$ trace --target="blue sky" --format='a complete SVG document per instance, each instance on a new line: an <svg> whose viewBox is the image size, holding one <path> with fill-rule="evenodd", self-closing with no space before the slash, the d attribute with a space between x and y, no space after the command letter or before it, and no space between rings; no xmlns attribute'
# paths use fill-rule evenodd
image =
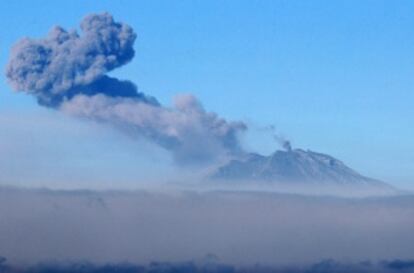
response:
<svg viewBox="0 0 414 273"><path fill-rule="evenodd" d="M84 15L94 12L108 11L118 20L131 25L138 34L135 59L129 64L115 71L116 76L134 81L141 91L153 95L167 105L176 93L194 93L203 103L205 108L230 119L248 121L254 130L245 139L247 147L265 153L271 152L278 147L254 128L273 124L284 135L292 140L293 146L328 153L342 160L364 174L382 179L403 187L413 189L414 173L414 110L413 106L414 68L414 2L410 1L80 1L3 1L0 5L0 16L3 26L0 31L0 67L6 66L9 50L13 43L24 36L43 37L54 24L69 28L77 27ZM135 166L150 166L159 161L162 155L148 159L141 150L113 132L104 132L90 128L86 125L54 115L40 108L31 97L13 93L2 74L0 83L0 127L8 129L0 131L0 138L7 151L1 150L4 176L0 178L25 182L19 171L12 172L11 167L22 163L16 151L24 149L30 139L38 151L34 154L26 151L20 156L26 158L26 176L41 181L53 169L58 173L80 173L87 168L90 177L111 165L116 176L123 173L127 180L141 172ZM109 148L118 160L102 159L102 151ZM77 149L81 145L82 153L65 153ZM20 135L28 136L17 141L13 134ZM86 152L91 160L83 164ZM47 163L38 166L43 156Z"/></svg>

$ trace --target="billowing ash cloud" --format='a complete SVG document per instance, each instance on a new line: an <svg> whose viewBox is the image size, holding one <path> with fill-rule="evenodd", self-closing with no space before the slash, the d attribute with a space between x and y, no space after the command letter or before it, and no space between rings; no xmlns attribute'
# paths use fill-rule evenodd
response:
<svg viewBox="0 0 414 273"><path fill-rule="evenodd" d="M202 161L219 156L226 156L222 152L240 153L237 136L239 132L245 129L245 124L238 122L229 123L215 114L206 112L196 98L190 95L176 96L174 108L165 108L128 98L113 98L102 95L88 96L80 95L62 105L61 110L69 114L81 117L87 117L99 121L108 122L134 135L136 134L145 136L166 148L173 150L176 158L182 163L188 160L197 161Z"/></svg>
<svg viewBox="0 0 414 273"><path fill-rule="evenodd" d="M137 36L130 27L124 24L116 23L110 15L106 13L99 15L90 15L84 18L81 24L82 36L75 31L67 31L60 27L54 27L46 38L37 40L26 38L18 42L12 49L10 61L7 67L6 74L12 86L17 90L22 90L35 95L41 104L57 108L63 100L71 98L79 94L104 94L108 96L127 97L135 97L147 102L146 97L137 92L135 85L130 82L108 77L106 73L129 62L134 56L133 44ZM157 102L153 99L148 99L152 104Z"/></svg>
<svg viewBox="0 0 414 273"><path fill-rule="evenodd" d="M53 28L45 39L34 39L26 38L20 41L13 47L6 71L7 78L14 89L28 93L36 97L40 105L54 108L70 114L110 124L139 137L146 137L172 151L176 159L184 162L205 161L235 154L241 151L237 135L247 129L243 122L229 122L213 113L206 112L198 101L190 95L177 97L174 108L162 107L156 99L139 92L134 83L107 76L108 72L129 62L134 56L133 46L136 35L130 26L114 21L111 15L105 13L86 16L81 23L81 34L74 30L68 31L60 27Z"/></svg>

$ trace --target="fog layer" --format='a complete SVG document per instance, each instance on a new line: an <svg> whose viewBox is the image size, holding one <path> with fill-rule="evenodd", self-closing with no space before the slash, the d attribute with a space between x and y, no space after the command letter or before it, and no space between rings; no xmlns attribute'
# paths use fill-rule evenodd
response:
<svg viewBox="0 0 414 273"><path fill-rule="evenodd" d="M312 263L328 258L344 261L408 259L414 256L414 196L402 196L367 198L360 199L265 193L218 191L203 192L187 191L163 193L145 192L112 192L25 190L1 189L0 194L0 254L13 263L33 263L50 260L85 260L104 263L126 261L140 263L155 261L179 261L197 259L211 253L225 263L238 264L292 264Z"/></svg>

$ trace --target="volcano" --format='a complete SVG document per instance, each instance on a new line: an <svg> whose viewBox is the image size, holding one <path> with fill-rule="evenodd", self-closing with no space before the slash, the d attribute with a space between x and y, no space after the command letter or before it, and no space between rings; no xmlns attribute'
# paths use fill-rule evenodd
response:
<svg viewBox="0 0 414 273"><path fill-rule="evenodd" d="M277 182L290 183L313 183L324 184L351 185L353 186L362 185L382 187L390 187L385 183L375 179L364 176L347 166L341 161L333 157L328 155L307 150L297 149L288 149L284 151L279 150L269 156L265 156L254 153L247 154L240 158L232 160L225 165L218 168L211 176L212 179L220 180L243 181Z"/></svg>

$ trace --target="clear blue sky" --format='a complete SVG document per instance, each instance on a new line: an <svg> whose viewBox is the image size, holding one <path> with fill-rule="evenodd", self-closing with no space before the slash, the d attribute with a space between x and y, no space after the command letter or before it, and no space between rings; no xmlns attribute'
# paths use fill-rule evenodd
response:
<svg viewBox="0 0 414 273"><path fill-rule="evenodd" d="M139 35L135 46L137 54L133 61L115 72L118 77L133 80L142 91L155 96L166 105L176 93L189 92L200 98L206 108L230 119L247 120L254 127L274 124L278 130L293 141L293 146L328 153L340 159L364 174L386 180L403 187L414 189L414 1L152 1L1 1L0 6L0 66L4 68L11 45L23 36L43 37L54 24L68 28L78 27L80 21L87 13L108 11L118 20L130 24ZM58 167L53 154L60 150L61 168L77 171L99 169L114 164L120 164L114 171L127 173L135 168L134 156L129 147L133 144L114 145L115 136L95 138L85 131L85 126L64 119L63 125L58 125L61 117L51 120L46 110L41 110L30 97L13 93L1 74L0 79L0 139L9 149L0 150L3 155L0 159L8 175L0 178L13 180L12 166L20 164L14 146L29 146L26 138L41 138L38 151L53 155L44 165ZM248 146L268 154L278 146L256 135L254 131L248 136ZM80 145L89 151L97 166L81 165L76 153L64 154ZM110 149L118 156L117 163L99 157L98 151L109 144L117 146ZM40 157L23 153L29 166ZM35 177L41 170L31 174L32 169L28 166L27 177ZM149 165L141 156L140 163ZM13 134L20 136L21 140L17 141ZM96 148L86 148L91 144Z"/></svg>

